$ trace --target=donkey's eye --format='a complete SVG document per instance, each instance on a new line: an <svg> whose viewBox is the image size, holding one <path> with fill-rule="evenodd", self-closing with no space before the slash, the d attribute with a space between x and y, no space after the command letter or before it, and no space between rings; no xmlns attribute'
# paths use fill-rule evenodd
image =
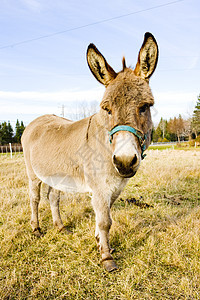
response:
<svg viewBox="0 0 200 300"><path fill-rule="evenodd" d="M110 109L109 108L105 108L105 109L110 116L112 113Z"/></svg>
<svg viewBox="0 0 200 300"><path fill-rule="evenodd" d="M143 106L139 108L139 113L141 114L145 112L146 112L146 111L149 106L150 105L147 104L143 105Z"/></svg>

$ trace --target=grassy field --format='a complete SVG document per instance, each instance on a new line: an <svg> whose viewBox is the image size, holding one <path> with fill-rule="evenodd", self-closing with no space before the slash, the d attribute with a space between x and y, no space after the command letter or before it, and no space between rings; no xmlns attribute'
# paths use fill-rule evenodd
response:
<svg viewBox="0 0 200 300"><path fill-rule="evenodd" d="M117 250L113 255L120 269L116 272L108 273L102 268L94 237L95 225L95 218L88 195L62 195L61 213L66 225L73 231L72 236L57 232L53 227L49 204L45 197L46 189L44 185L43 194L40 206L40 221L44 236L40 238L34 236L29 225L30 219L30 213L27 178L22 154L14 155L12 161L8 155L0 155L0 299L119 299L200 299L200 160L200 151L184 151L170 150L156 151L150 150L135 177L130 180L124 192L115 203L112 210L113 225L111 231L111 245Z"/></svg>
<svg viewBox="0 0 200 300"><path fill-rule="evenodd" d="M192 151L190 150L200 151L200 147L195 148L188 145L189 144L184 144L181 146L182 145L172 144L151 144L148 149L153 150L167 150L165 149L172 150L177 150Z"/></svg>

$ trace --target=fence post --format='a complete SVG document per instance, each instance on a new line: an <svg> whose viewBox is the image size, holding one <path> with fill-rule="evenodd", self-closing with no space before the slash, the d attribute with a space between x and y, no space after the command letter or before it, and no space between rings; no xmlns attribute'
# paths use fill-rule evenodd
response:
<svg viewBox="0 0 200 300"><path fill-rule="evenodd" d="M10 142L9 144L10 148L10 152L11 158L12 160L12 147Z"/></svg>

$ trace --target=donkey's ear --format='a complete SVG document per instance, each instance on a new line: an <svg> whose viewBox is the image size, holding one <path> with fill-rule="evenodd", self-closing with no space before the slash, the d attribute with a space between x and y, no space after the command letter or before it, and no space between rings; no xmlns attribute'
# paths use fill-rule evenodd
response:
<svg viewBox="0 0 200 300"><path fill-rule="evenodd" d="M147 32L146 34L145 32L144 40L138 56L138 60L134 71L136 75L144 79L149 79L153 73L156 67L158 58L158 46L156 41L154 37L151 33Z"/></svg>
<svg viewBox="0 0 200 300"><path fill-rule="evenodd" d="M104 57L99 51L94 44L90 44L88 47L87 52L87 61L90 69L93 74L98 81L103 84L107 87L109 84L117 75L115 72L107 62Z"/></svg>

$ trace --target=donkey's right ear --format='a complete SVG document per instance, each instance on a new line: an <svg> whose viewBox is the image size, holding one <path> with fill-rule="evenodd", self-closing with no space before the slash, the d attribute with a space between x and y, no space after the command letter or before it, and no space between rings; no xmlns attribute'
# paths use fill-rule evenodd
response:
<svg viewBox="0 0 200 300"><path fill-rule="evenodd" d="M110 65L109 65L104 57L99 51L94 44L90 44L88 47L87 52L87 61L90 69L93 74L98 81L107 87L109 84L117 75Z"/></svg>

